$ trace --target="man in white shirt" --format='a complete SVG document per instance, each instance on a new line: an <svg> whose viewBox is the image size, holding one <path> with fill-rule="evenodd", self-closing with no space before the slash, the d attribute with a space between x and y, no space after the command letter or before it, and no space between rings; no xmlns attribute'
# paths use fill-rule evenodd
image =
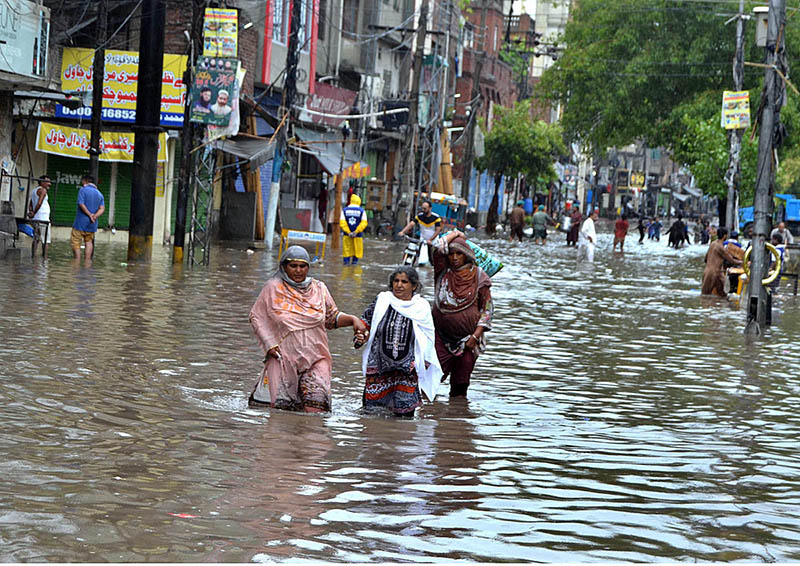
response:
<svg viewBox="0 0 800 566"><path fill-rule="evenodd" d="M778 228L773 229L770 235L770 240L775 234L780 235L784 244L793 244L793 237L791 233L785 226L785 222L780 222L777 227Z"/></svg>
<svg viewBox="0 0 800 566"><path fill-rule="evenodd" d="M596 244L596 237L595 222L599 216L599 211L595 208L591 214L584 222L579 233L580 239L578 250L578 259L592 263L594 259L594 252Z"/></svg>

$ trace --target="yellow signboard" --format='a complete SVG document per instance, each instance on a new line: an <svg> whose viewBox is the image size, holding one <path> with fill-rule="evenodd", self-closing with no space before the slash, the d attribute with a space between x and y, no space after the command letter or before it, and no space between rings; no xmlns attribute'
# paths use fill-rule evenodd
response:
<svg viewBox="0 0 800 566"><path fill-rule="evenodd" d="M74 128L40 121L38 129L36 144L36 150L47 153L83 159L89 159L88 151L90 144L91 135L90 130ZM134 134L126 132L115 132L103 131L101 135L100 147L101 153L99 157L100 161L133 163L134 147ZM159 137L158 161L162 162L167 160L166 144L167 135L162 133Z"/></svg>
<svg viewBox="0 0 800 566"><path fill-rule="evenodd" d="M138 52L107 50L105 54L105 74L103 86L103 121L135 123L138 80L138 68L139 56ZM187 57L183 55L164 54L161 93L161 125L182 127L186 90L182 78L186 67ZM61 81L63 91L91 92L93 84L93 62L94 50L87 48L64 48L62 58ZM57 103L55 117L88 119L91 115L92 107L72 109Z"/></svg>
<svg viewBox="0 0 800 566"><path fill-rule="evenodd" d="M203 57L216 57L235 58L237 54L238 18L237 9L206 8L204 22L204 46Z"/></svg>
<svg viewBox="0 0 800 566"><path fill-rule="evenodd" d="M750 116L749 91L724 91L723 98L721 121L721 126L726 129L741 129L750 127Z"/></svg>

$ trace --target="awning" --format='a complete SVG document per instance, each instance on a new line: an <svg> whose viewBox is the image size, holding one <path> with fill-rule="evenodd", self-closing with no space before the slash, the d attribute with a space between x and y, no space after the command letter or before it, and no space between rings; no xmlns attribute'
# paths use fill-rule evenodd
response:
<svg viewBox="0 0 800 566"><path fill-rule="evenodd" d="M702 191L699 189L694 188L686 186L683 186L682 189L687 193L692 196L696 198L701 198L702 196Z"/></svg>
<svg viewBox="0 0 800 566"><path fill-rule="evenodd" d="M344 144L333 140L341 139L341 134L322 132L296 127L295 134L302 142L311 142L302 147L302 151L315 157L326 172L331 175L337 175L340 171L340 165L345 177L359 178L370 176L371 172L368 164L360 160L351 148L352 144ZM342 149L344 145L344 158L342 162Z"/></svg>
<svg viewBox="0 0 800 566"><path fill-rule="evenodd" d="M270 143L268 139L245 135L240 134L229 138L220 139L213 142L213 147L224 152L235 156L246 161L253 167L258 167L262 165L273 158L275 149L275 143Z"/></svg>

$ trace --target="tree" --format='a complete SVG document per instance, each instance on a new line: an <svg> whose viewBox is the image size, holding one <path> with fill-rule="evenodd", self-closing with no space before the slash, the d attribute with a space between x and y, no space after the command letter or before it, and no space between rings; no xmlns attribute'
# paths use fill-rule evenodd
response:
<svg viewBox="0 0 800 566"><path fill-rule="evenodd" d="M475 162L478 170L487 170L494 175L495 189L487 217L487 233L494 234L498 218L499 188L503 177L523 174L529 179L545 178L555 180L554 160L565 151L562 132L559 125L551 125L531 117L530 101L521 101L511 108L496 107L496 118L491 130L485 136L485 154Z"/></svg>
<svg viewBox="0 0 800 566"><path fill-rule="evenodd" d="M544 74L537 95L561 102L564 112L562 122L568 138L602 150L610 146L622 146L643 138L650 146L671 147L686 131L682 113L673 110L708 91L721 92L732 87L731 62L735 49L735 31L732 25L724 25L727 16L733 16L737 6L716 1L677 0L582 0L575 3L561 43L566 43L567 48L559 59ZM753 42L753 24L746 27L745 61L762 62L765 51ZM744 75L744 89L760 89L763 69L747 66ZM800 31L796 25L786 27L788 53L797 53L800 46ZM747 1L746 14L756 3Z"/></svg>

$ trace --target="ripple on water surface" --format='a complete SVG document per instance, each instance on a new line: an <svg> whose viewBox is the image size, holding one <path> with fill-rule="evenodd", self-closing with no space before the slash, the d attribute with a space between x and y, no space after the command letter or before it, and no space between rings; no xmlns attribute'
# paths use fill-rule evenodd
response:
<svg viewBox="0 0 800 566"><path fill-rule="evenodd" d="M741 335L743 314L725 303L699 297L704 250L699 246L668 252L665 243L630 241L624 255L610 253L610 236L601 233L595 267L580 267L560 235L544 247L493 240L481 242L507 265L493 280L495 317L488 350L478 362L468 400L441 398L408 421L360 414L360 354L353 351L348 329L329 333L334 359L334 411L324 417L259 411L245 405L262 357L247 323L248 310L275 264L268 253L215 246L209 269L172 267L167 250L156 248L151 266L127 266L124 247L99 245L92 268L73 266L64 243L53 244L48 260L0 262L0 321L3 331L0 436L2 487L0 491L0 558L4 561L393 561L430 562L459 560L569 562L636 561L791 561L800 559L800 465L795 457L800 356L794 355L800 331L796 300L783 296L776 301L776 326L765 341L748 344ZM345 268L332 256L312 272L329 286L341 310L359 315L384 285L402 246L368 239L365 265ZM419 270L429 299L434 281L429 266Z"/></svg>

